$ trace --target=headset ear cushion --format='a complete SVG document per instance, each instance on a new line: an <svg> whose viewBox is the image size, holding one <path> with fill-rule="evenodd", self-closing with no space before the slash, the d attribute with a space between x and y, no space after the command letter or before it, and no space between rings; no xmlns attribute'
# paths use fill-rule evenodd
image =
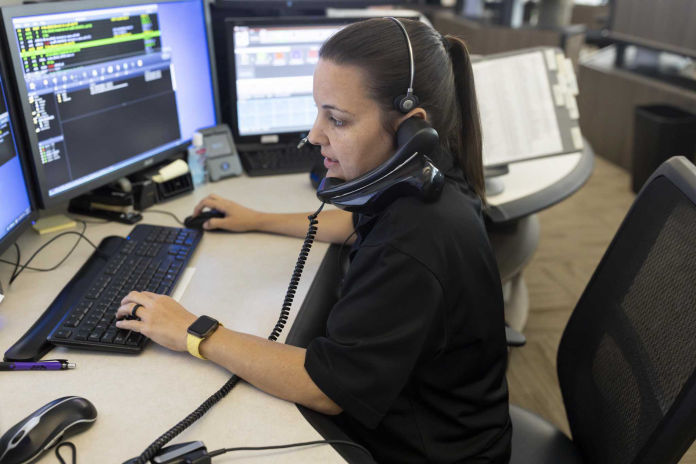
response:
<svg viewBox="0 0 696 464"><path fill-rule="evenodd" d="M405 95L401 95L395 98L394 103L394 107L399 111L405 114L418 106L419 100L417 96L412 94L407 94Z"/></svg>

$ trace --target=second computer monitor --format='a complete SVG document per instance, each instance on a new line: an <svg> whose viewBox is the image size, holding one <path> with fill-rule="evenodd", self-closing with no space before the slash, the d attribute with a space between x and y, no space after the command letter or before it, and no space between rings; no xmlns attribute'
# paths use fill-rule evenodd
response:
<svg viewBox="0 0 696 464"><path fill-rule="evenodd" d="M259 18L244 20L228 20L227 25L229 74L232 93L232 114L228 115L237 142L246 143L274 142L299 139L300 135L308 132L313 125L317 112L312 93L313 73L319 58L319 49L326 40L347 24L356 20L348 18Z"/></svg>
<svg viewBox="0 0 696 464"><path fill-rule="evenodd" d="M217 118L206 6L203 0L128 0L101 0L52 3L3 8L2 12L21 105L24 114L42 205L47 206L71 198L170 156L188 143L195 130L216 124Z"/></svg>
<svg viewBox="0 0 696 464"><path fill-rule="evenodd" d="M24 170L24 160L20 153L20 149L17 143L14 127L15 119L8 101L4 81L5 72L3 60L0 57L0 82L0 200L2 204L0 208L0 254L11 244L36 216L32 203L27 176Z"/></svg>

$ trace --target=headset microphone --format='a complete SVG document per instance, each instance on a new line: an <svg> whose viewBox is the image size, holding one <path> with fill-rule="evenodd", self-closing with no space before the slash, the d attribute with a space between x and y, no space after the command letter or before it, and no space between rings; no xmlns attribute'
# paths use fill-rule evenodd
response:
<svg viewBox="0 0 696 464"><path fill-rule="evenodd" d="M305 144L309 142L308 137L307 135L306 137L302 138L298 144L297 147L297 149L301 149Z"/></svg>

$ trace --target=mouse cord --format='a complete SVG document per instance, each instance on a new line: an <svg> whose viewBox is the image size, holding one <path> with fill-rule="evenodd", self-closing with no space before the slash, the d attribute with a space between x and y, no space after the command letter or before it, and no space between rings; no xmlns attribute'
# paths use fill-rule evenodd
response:
<svg viewBox="0 0 696 464"><path fill-rule="evenodd" d="M56 456L60 462L60 464L66 464L66 462L63 458L60 453L60 448L66 446L72 449L72 464L76 464L76 454L77 454L75 445L73 443L69 442L62 442L54 449Z"/></svg>
<svg viewBox="0 0 696 464"><path fill-rule="evenodd" d="M213 406L228 394L241 378L233 374L226 383L195 410L148 446L135 461L135 464L145 464L154 457L159 450L170 441L201 417ZM310 250L316 235L318 222L317 217L326 203L322 203L316 212L308 216L309 227L287 290L278 321L268 339L276 342L287 321L291 306Z"/></svg>
<svg viewBox="0 0 696 464"><path fill-rule="evenodd" d="M162 210L158 210L149 209L140 211L142 213L153 213L164 214L172 217L179 225L184 226L184 223L173 213L168 211Z"/></svg>

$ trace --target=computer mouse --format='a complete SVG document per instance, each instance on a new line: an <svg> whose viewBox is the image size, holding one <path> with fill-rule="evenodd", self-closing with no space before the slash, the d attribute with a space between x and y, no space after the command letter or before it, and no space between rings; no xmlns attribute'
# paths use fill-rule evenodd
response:
<svg viewBox="0 0 696 464"><path fill-rule="evenodd" d="M208 219L213 218L220 218L225 217L225 213L215 209L211 209L202 212L195 216L190 216L185 219L184 222L185 227L192 229L202 229L204 224Z"/></svg>
<svg viewBox="0 0 696 464"><path fill-rule="evenodd" d="M83 431L90 427L96 421L97 411L93 404L84 398L76 396L70 396L57 399L41 407L11 428L0 438L0 464L18 464L32 461L63 439Z"/></svg>

